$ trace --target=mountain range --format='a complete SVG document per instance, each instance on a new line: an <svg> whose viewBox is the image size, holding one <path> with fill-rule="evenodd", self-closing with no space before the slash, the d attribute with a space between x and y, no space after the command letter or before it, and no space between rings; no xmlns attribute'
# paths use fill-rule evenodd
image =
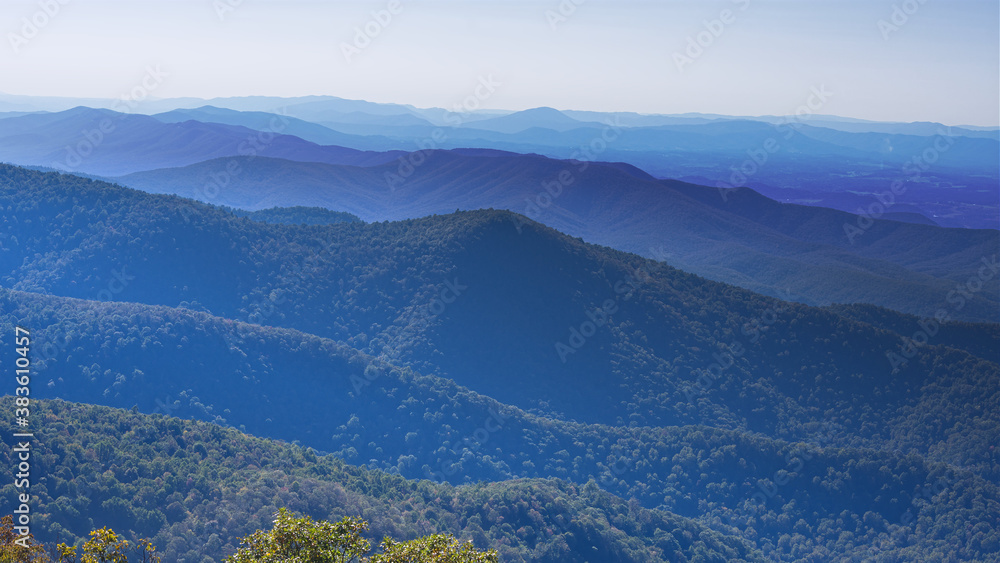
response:
<svg viewBox="0 0 1000 563"><path fill-rule="evenodd" d="M369 541L450 533L512 561L993 561L1000 553L1000 414L1000 129L870 122L825 115L736 117L705 114L659 115L536 108L518 111L421 108L320 96L145 100L122 114L109 101L1 96L0 179L0 332L31 334L14 352L30 362L30 416L4 396L3 423L32 431L32 532L43 542L81 543L90 530L111 525L129 538L151 537L171 562L210 563L233 553L242 536L270 526L278 507L330 521L354 515L370 522ZM0 472L13 479L21 444L9 435L0 440ZM16 489L7 484L0 512L13 511Z"/></svg>
<svg viewBox="0 0 1000 563"><path fill-rule="evenodd" d="M774 296L789 296L808 304L869 303L930 317L945 309L956 320L992 321L1000 317L997 278L986 280L984 290L965 294L960 308L954 293L998 252L995 229L934 229L934 223L901 201L907 187L880 195L858 215L767 200L746 189L708 188L659 178L627 163L594 162L580 155L570 161L487 149L365 151L314 142L288 133L297 133L321 143L342 142L357 146L398 142L386 137L351 135L284 115L211 108L176 110L153 117L79 108L65 112L29 114L0 120L0 155L8 160L34 166L69 169L157 193L174 193L220 205L253 210L277 206L317 206L353 213L368 221L412 218L464 209L499 208L515 211L585 240L662 259L691 272ZM701 154L741 146L738 133L761 136L774 125L760 122L713 122L697 125L621 129L621 142L653 145L678 132L701 140L687 148ZM511 131L531 122L548 127L547 134L587 136L598 130L549 107L476 121ZM817 128L802 128L797 153L819 142L864 154L879 142L862 135ZM989 139L964 138L944 155L982 161ZM909 241L935 240L920 256L906 251Z"/></svg>
<svg viewBox="0 0 1000 563"><path fill-rule="evenodd" d="M676 181L658 180L632 166L555 160L539 156L466 150L411 153L393 162L373 167L335 166L261 158L208 161L180 169L141 172L118 178L119 183L154 193L170 193L234 207L256 209L284 205L318 206L348 211L368 221L393 220L481 208L509 209L584 240L664 260L685 270L775 296L786 296L811 304L867 302L918 315L933 316L942 307L954 309L947 300L954 287L976 275L984 257L988 261L1000 251L1000 239L995 231L945 228L883 220L867 221L862 217L823 208L778 203L745 188L723 191ZM952 312L957 319L989 321L1000 318L1000 278L992 277L980 292L970 296L970 306ZM242 172L205 198L205 187L235 162ZM908 251L916 243L921 251Z"/></svg>
<svg viewBox="0 0 1000 563"><path fill-rule="evenodd" d="M0 158L21 164L47 167L73 172L112 176L157 168L181 166L201 162L208 158L244 155L265 155L309 162L364 165L383 163L394 159L398 155L391 153L374 153L336 146L321 146L280 132L281 123L277 120L274 130L263 132L244 127L194 121L168 124L148 116L136 115L81 107L57 113L29 114L5 119L0 126Z"/></svg>
<svg viewBox="0 0 1000 563"><path fill-rule="evenodd" d="M7 166L0 168L0 209L4 227L0 257L0 325L30 326L42 355L35 360L36 396L213 421L259 436L292 441L406 478L461 483L555 478L630 498L655 518L687 518L722 535L733 549L752 536L740 553L787 557L793 553L870 555L872 542L901 557L913 550L986 557L1000 547L989 531L957 537L958 524L989 530L988 511L969 510L970 505L997 506L997 454L998 333L996 324L938 323L924 345L911 345L906 331L916 319L874 307L815 308L778 300L698 277L653 260L583 242L507 211L472 211L392 222L266 222L175 196L153 195L82 178ZM90 510L97 517L162 508L136 498ZM943 540L906 526L916 517L933 519ZM169 524L199 511L197 499L162 517ZM930 512L920 491L929 485L936 500ZM800 537L784 539L789 519L800 529ZM589 547L600 540L576 533L573 540ZM69 488L55 505L78 503ZM127 466L99 457L116 475Z"/></svg>
<svg viewBox="0 0 1000 563"><path fill-rule="evenodd" d="M712 186L749 187L780 201L830 207L854 213L917 213L940 225L952 227L997 228L1000 205L998 198L1000 135L995 129L952 127L929 123L885 124L807 114L799 117L649 116L624 113L576 112L542 108L504 114L427 109L319 97L306 99L256 98L217 99L199 106L197 100L176 100L137 105L168 123L228 124L261 131L266 139L275 134L300 136L305 141L366 151L404 151L477 147L543 155L554 158L629 162L658 178L679 179ZM96 159L79 158L66 149L87 141L83 134L96 128L103 118L99 113L84 123L68 119L69 128L45 137L61 145L31 147L40 137L22 137L0 152L0 158L21 165L40 165L89 174L108 174L106 147ZM314 146L300 153L268 146L268 155L301 160L346 162L339 156L318 154ZM192 130L174 141L187 144L198 138L219 149L216 135L229 136L231 132ZM7 115L25 118L14 127L47 130L50 119L41 113ZM113 173L158 167L129 156ZM876 211L896 181L904 181L904 189L895 189L889 210ZM139 144L156 145L167 154L188 149L161 145L155 137ZM151 136L174 138L145 121ZM230 155L244 138L221 143ZM139 143L137 138L119 136L124 142ZM202 160L221 154L205 151Z"/></svg>

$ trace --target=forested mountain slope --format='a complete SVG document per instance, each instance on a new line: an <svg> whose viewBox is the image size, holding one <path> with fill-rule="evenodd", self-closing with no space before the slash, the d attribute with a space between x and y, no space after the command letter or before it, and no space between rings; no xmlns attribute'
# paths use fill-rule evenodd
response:
<svg viewBox="0 0 1000 563"><path fill-rule="evenodd" d="M368 221L398 220L463 210L491 208L510 210L587 241L667 261L683 270L781 298L791 288L795 300L811 304L866 302L928 317L945 307L955 319L995 322L1000 318L1000 275L993 271L977 291L966 291L960 308L953 289L977 276L984 259L995 266L994 258L1000 251L1000 236L996 230L951 229L863 217L829 209L777 203L748 189L722 190L674 181L659 181L629 165L552 160L538 156L485 151L460 150L416 152L381 166L359 167L304 163L258 157L207 161L182 168L141 172L119 178L123 184L150 192L176 194L213 203L253 209L282 205L318 206L351 212ZM238 163L240 174L224 174L233 161Z"/></svg>
<svg viewBox="0 0 1000 563"><path fill-rule="evenodd" d="M980 444L960 455L981 457L990 437L953 424L916 428L905 419L928 403L954 421L981 418L995 428L996 416L986 405L996 392L994 363L941 347L932 335L927 345L910 349L909 337L829 312L767 298L676 270L664 264L580 242L535 224L504 212L482 211L392 223L315 226L266 225L173 197L158 196L67 177L23 172L35 185L9 185L0 194L8 236L0 261L0 282L16 289L82 298L202 308L220 317L294 329L343 342L428 373L440 374L511 405L559 413L580 421L622 425L707 424L758 431L791 439L802 439L801 421L817 419L828 411L857 438L879 441L886 430L915 438L905 443L927 453L957 432ZM964 398L945 408L941 397L950 393ZM781 408L760 409L757 404L781 404ZM976 384L971 389L958 383L968 378Z"/></svg>
<svg viewBox="0 0 1000 563"><path fill-rule="evenodd" d="M586 559L630 562L714 560L763 561L762 557L742 539L711 531L703 525L665 512L645 510L599 490L594 484L579 486L556 480L520 480L464 487L405 480L382 472L351 466L331 455L317 455L313 449L253 437L211 424L59 401L36 402L34 414L41 421L34 452L36 479L33 485L36 538L73 544L92 529L109 525L132 539L147 535L160 549L165 560L181 563L209 563L232 553L243 536L272 526L273 514L281 507L326 519L360 515L371 523L370 538L374 544L386 536L409 539L431 533L452 533L478 545L498 548L503 561L573 562ZM2 471L10 476L17 444L6 437L0 444L0 458L6 462ZM6 513L14 485L4 485L2 507ZM5 413L13 412L11 398L2 399ZM4 424L14 422L4 413Z"/></svg>
<svg viewBox="0 0 1000 563"><path fill-rule="evenodd" d="M796 443L707 427L617 427L570 423L532 415L437 378L423 376L335 343L293 331L234 323L186 310L130 304L105 304L13 293L0 306L9 313L0 324L9 329L8 318L32 327L43 357L36 370L36 394L237 425L249 432L337 452L344 459L405 476L457 483L545 477L566 479L582 485L592 481L602 488L647 506L694 518L724 533L750 537L760 549L785 557L791 553L864 553L873 542L953 553L990 553L989 514L970 507L997 506L997 487L972 469L928 460L917 454L835 446L845 440L841 425L824 420L805 422L808 438ZM801 537L783 540L789 520L801 523ZM964 524L977 528L974 534L959 533ZM909 522L924 522L914 530ZM844 531L854 539L844 543Z"/></svg>
<svg viewBox="0 0 1000 563"><path fill-rule="evenodd" d="M554 477L599 487L644 506L695 518L725 534L745 533L768 556L863 554L874 541L896 550L912 549L987 558L997 549L989 518L997 498L1000 372L993 356L996 326L945 323L911 347L906 316L870 307L820 309L778 300L686 273L659 262L579 241L509 212L486 210L389 223L267 224L175 196L153 195L89 180L7 167L0 191L0 285L0 327L7 334L19 323L36 334L36 395L229 423L261 436L291 440L411 478L432 478L454 482Z"/></svg>

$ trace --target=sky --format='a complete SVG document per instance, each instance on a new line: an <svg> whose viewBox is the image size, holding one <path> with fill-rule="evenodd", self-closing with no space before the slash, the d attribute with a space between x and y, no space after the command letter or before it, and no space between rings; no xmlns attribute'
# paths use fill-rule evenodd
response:
<svg viewBox="0 0 1000 563"><path fill-rule="evenodd" d="M995 0L555 0L533 1L463 0L304 1L300 0L4 0L0 5L0 92L22 95L117 98L145 82L154 98L191 97L332 95L344 98L449 108L473 97L478 107L517 110L546 105L561 109L674 114L696 112L735 115L790 115L811 102L812 112L883 121L934 121L952 125L1000 126L1000 3Z"/></svg>

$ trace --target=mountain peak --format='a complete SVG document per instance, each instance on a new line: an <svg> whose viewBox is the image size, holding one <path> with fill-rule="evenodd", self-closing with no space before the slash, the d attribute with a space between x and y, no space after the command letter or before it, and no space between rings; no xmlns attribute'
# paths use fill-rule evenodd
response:
<svg viewBox="0 0 1000 563"><path fill-rule="evenodd" d="M548 106L542 106L534 108L527 109L519 112L515 112L515 114L530 115L537 115L558 116L567 119L571 119L559 110Z"/></svg>
<svg viewBox="0 0 1000 563"><path fill-rule="evenodd" d="M582 127L586 127L590 123L577 120L554 108L544 106L528 109L498 117L475 122L473 126L478 129L482 129L505 133L515 133L532 128L541 128L559 131L565 131Z"/></svg>
<svg viewBox="0 0 1000 563"><path fill-rule="evenodd" d="M60 112L54 112L53 115L60 115L66 117L82 117L105 116L113 115L119 113L109 109L93 108L85 106L76 106L76 107Z"/></svg>

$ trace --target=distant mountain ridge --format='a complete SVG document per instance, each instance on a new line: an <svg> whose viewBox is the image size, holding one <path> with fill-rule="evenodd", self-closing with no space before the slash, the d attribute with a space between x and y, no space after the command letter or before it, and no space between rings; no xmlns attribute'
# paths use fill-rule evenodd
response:
<svg viewBox="0 0 1000 563"><path fill-rule="evenodd" d="M183 123L189 119L247 127L270 139L276 118L283 126L278 132L299 137L320 145L334 145L364 151L481 148L540 154L550 157L626 162L660 178L704 178L705 185L748 186L781 201L830 207L854 213L871 207L897 179L906 181L906 189L895 194L891 212L918 213L945 227L995 228L1000 220L1000 140L982 137L983 132L923 123L909 128L894 125L869 131L839 131L826 125L861 122L823 116L804 116L800 119L642 116L628 113L561 112L548 107L503 114L453 112L323 98L293 100L248 98L221 102L245 111L201 106L161 114L163 120ZM108 151L124 150L131 171L152 169L169 163L135 159L134 147L145 144L168 151L177 149L152 138L132 138L132 143L112 149L101 148L101 163L62 153L57 161L41 162L36 153L53 153L40 137L20 137L5 157L0 143L0 157L19 165L60 167L82 173L107 175ZM269 150L269 156L323 162L359 164L309 146L296 151ZM73 127L60 132L49 131L60 149L77 145L89 151L83 128ZM201 161L219 155L217 146L207 146ZM191 130L188 134L210 142L213 136ZM933 167L922 163L925 156L933 160Z"/></svg>
<svg viewBox="0 0 1000 563"><path fill-rule="evenodd" d="M816 304L868 302L915 314L931 316L943 306L965 320L996 321L1000 316L1000 276L986 280L986 289L971 296L970 306L957 310L945 301L955 286L976 275L982 258L1000 253L997 231L948 229L878 220L860 234L850 238L844 227L856 227L860 218L835 210L780 204L744 188L723 194L715 189L678 182L656 180L631 166L560 161L534 156L474 151L440 151L411 155L423 161L405 178L399 175L405 159L373 168L339 167L263 159L240 163L248 173L236 178L210 202L248 209L295 204L349 211L367 221L394 220L472 209L493 208L509 209L586 240L664 260L682 269L775 296L794 294L798 300ZM200 189L224 164L211 161L182 169L142 172L116 179L122 184L155 193L169 193L198 198Z"/></svg>
<svg viewBox="0 0 1000 563"><path fill-rule="evenodd" d="M581 121L568 116L564 113L549 107L539 107L488 119L475 121L472 125L475 129L479 129L505 133L517 133L534 128L547 129L562 132L574 129L588 127L601 127L605 124L594 121Z"/></svg>
<svg viewBox="0 0 1000 563"><path fill-rule="evenodd" d="M445 124L438 117L450 110L443 108L417 108L408 104L378 103L327 96L273 97L267 96L244 96L205 99L193 97L135 101L137 111L148 115L207 106L213 106L239 111L272 113L284 109L295 108L294 112L301 114L315 112L321 108L341 114L353 113L385 116L414 115L437 125ZM933 135L938 127L950 127L964 135L987 138L1000 139L1000 126L946 125L933 122L884 122L827 115L814 115L811 123L844 131L893 133L913 135ZM741 116L699 113L680 113L666 114L565 109L557 111L568 117L581 121L601 122L607 119L620 119L628 126L649 126L682 123L694 124L725 120L754 120L770 123L794 121L797 116ZM0 93L0 111L18 111L31 112L42 111L57 112L80 106L111 109L116 99L20 96ZM474 120L517 113L513 110L479 110L471 115Z"/></svg>
<svg viewBox="0 0 1000 563"><path fill-rule="evenodd" d="M0 160L22 164L45 166L64 170L111 176L166 166L182 166L203 161L207 158L263 155L303 161L363 165L377 164L392 160L401 153L376 153L335 146L321 146L281 132L285 125L279 121L272 130L260 131L238 126L190 121L168 124L148 116L127 114L81 107L54 114L30 114L3 120L0 129Z"/></svg>

